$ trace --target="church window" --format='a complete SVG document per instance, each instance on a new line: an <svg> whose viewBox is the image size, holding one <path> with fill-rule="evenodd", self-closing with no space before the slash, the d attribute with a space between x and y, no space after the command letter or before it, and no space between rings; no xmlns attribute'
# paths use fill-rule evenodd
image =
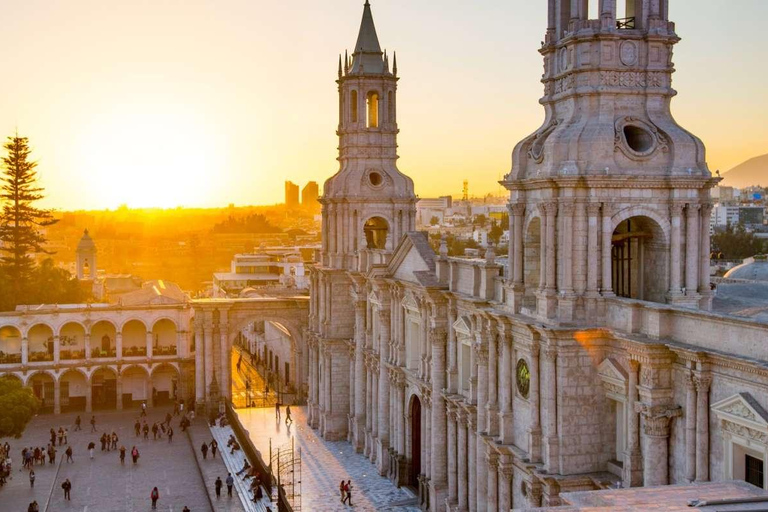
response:
<svg viewBox="0 0 768 512"><path fill-rule="evenodd" d="M517 364L516 369L516 382L518 391L521 397L528 400L530 389L530 371L527 363L524 359L520 359Z"/></svg>
<svg viewBox="0 0 768 512"><path fill-rule="evenodd" d="M388 229L388 224L386 220L380 217L374 217L365 222L364 229L367 245L367 249L380 250L386 249Z"/></svg>
<svg viewBox="0 0 768 512"><path fill-rule="evenodd" d="M352 90L350 94L351 123L352 122L354 123L358 121L358 94L356 90Z"/></svg>
<svg viewBox="0 0 768 512"><path fill-rule="evenodd" d="M760 488L764 488L764 463L762 459L745 454L745 481Z"/></svg>
<svg viewBox="0 0 768 512"><path fill-rule="evenodd" d="M655 302L664 302L667 287L666 280L668 264L668 250L664 242L664 234L656 222L649 217L637 216L621 222L613 233L612 242L612 286L615 294L622 297Z"/></svg>
<svg viewBox="0 0 768 512"><path fill-rule="evenodd" d="M460 361L459 371L460 371L459 379L461 384L461 390L468 392L470 389L471 363L471 344L469 338L463 338L461 341L459 357Z"/></svg>
<svg viewBox="0 0 768 512"><path fill-rule="evenodd" d="M388 102L387 106L388 116L388 120L391 124L395 122L395 113L394 98L394 94L391 90L388 94Z"/></svg>
<svg viewBox="0 0 768 512"><path fill-rule="evenodd" d="M383 181L383 179L380 173L376 172L371 172L369 175L369 180L371 184L375 187L377 187L381 185Z"/></svg>
<svg viewBox="0 0 768 512"><path fill-rule="evenodd" d="M367 128L377 128L379 125L379 97L378 93L374 92L369 92L367 96Z"/></svg>
<svg viewBox="0 0 768 512"><path fill-rule="evenodd" d="M637 11L636 6L636 0L618 0L617 5L616 20L618 29L632 29L636 28Z"/></svg>

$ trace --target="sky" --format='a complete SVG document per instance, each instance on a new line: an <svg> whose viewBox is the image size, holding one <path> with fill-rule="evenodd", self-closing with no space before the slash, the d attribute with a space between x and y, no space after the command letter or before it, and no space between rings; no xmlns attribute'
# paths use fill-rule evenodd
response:
<svg viewBox="0 0 768 512"><path fill-rule="evenodd" d="M322 182L336 171L338 98L335 84L339 54L355 44L364 0L331 0L296 2L256 0L1 0L0 137L18 133L30 137L48 207L67 210L114 208L124 203L132 207L218 206L282 203L285 180ZM538 128L543 121L540 44L546 29L546 0L371 0L381 46L397 53L400 79L398 97L400 170L413 177L419 197L461 193L463 179L469 179L470 194L503 193L496 182L511 168L511 152L517 142ZM768 19L767 0L670 0L670 14L683 41L676 46L673 111L678 123L704 140L711 169L725 171L754 156L768 152L768 72L763 47L764 20Z"/></svg>

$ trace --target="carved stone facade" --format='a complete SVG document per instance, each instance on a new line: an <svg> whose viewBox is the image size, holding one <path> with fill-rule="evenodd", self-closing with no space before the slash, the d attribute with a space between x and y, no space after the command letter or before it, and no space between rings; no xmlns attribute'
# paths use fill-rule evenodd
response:
<svg viewBox="0 0 768 512"><path fill-rule="evenodd" d="M341 172L328 183L322 264L313 270L309 329L310 423L329 439L347 439L393 482L416 488L423 510L492 511L561 504L561 493L619 486L660 485L744 476L740 457L764 453L768 424L762 417L768 404L767 325L710 313L708 208L710 188L716 183L708 171L701 142L676 124L670 115L672 48L679 40L667 15L667 2L638 2L633 26L616 20L615 2L601 2L600 20L587 20L587 2L550 0L550 24L542 51L545 61L545 124L515 148L514 167L503 183L510 189L510 246L508 266L491 259L453 258L432 249L427 238L404 224L380 250L360 246L360 224L335 229L330 210L365 183L373 163L361 162L348 186ZM341 68L342 112L349 85L374 80L386 87L394 80L381 53L362 51ZM407 212L413 188L396 173L380 182L394 186L377 197ZM367 1L360 40L373 49L370 9ZM379 148L378 132L356 141ZM377 65L376 77L355 75Z"/></svg>

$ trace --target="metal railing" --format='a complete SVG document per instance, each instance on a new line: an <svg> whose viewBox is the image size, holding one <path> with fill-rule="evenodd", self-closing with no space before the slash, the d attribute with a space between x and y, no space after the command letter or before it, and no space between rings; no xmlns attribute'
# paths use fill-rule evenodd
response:
<svg viewBox="0 0 768 512"><path fill-rule="evenodd" d="M636 29L636 17L628 17L626 18L616 19L617 30L629 29Z"/></svg>

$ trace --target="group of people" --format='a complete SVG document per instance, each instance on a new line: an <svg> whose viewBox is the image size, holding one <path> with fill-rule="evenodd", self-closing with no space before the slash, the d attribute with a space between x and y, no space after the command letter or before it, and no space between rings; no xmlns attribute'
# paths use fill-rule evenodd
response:
<svg viewBox="0 0 768 512"><path fill-rule="evenodd" d="M348 506L353 506L352 501L352 487L351 480L347 480L345 484L343 479L340 483L340 488L341 502L350 505Z"/></svg>

